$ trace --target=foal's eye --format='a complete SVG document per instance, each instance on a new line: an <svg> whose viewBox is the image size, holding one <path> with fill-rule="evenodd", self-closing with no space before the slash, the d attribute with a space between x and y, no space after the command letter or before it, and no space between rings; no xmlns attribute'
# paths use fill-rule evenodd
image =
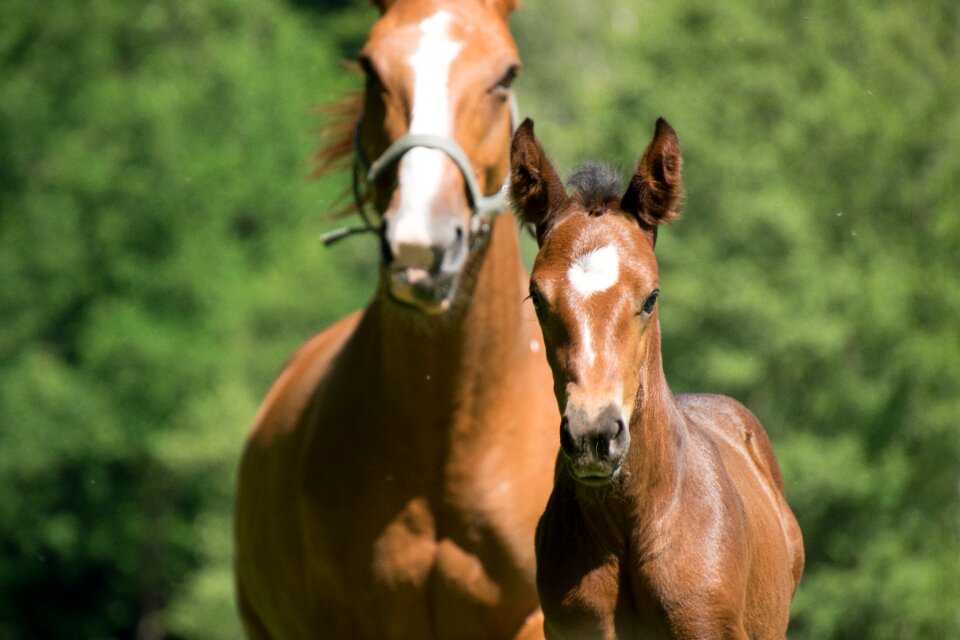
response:
<svg viewBox="0 0 960 640"><path fill-rule="evenodd" d="M539 319L543 312L543 302L540 294L535 288L531 288L529 293L529 297L536 313Z"/></svg>
<svg viewBox="0 0 960 640"><path fill-rule="evenodd" d="M660 293L659 290L655 290L646 300L642 308L642 312L646 314L651 314L653 311Z"/></svg>

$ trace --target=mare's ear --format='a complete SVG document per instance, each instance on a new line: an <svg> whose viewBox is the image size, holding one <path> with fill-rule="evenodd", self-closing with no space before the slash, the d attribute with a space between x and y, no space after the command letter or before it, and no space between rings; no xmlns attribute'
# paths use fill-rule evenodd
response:
<svg viewBox="0 0 960 640"><path fill-rule="evenodd" d="M520 6L520 0L484 0L484 3L490 8L496 11L505 17ZM380 9L381 13L385 13L396 0L372 0L372 3Z"/></svg>
<svg viewBox="0 0 960 640"><path fill-rule="evenodd" d="M511 169L510 196L514 209L521 221L535 225L539 245L560 212L565 209L569 201L561 180L534 134L534 122L528 117L518 128L513 137L511 152Z"/></svg>
<svg viewBox="0 0 960 640"><path fill-rule="evenodd" d="M485 0L485 4L505 17L520 6L520 0Z"/></svg>
<svg viewBox="0 0 960 640"><path fill-rule="evenodd" d="M683 188L681 176L682 160L678 139L672 127L662 118L658 118L653 138L639 161L634 175L621 201L621 209L635 215L643 229L651 235L651 239L655 244L657 225L673 222L679 215L679 208L683 198Z"/></svg>
<svg viewBox="0 0 960 640"><path fill-rule="evenodd" d="M395 0L371 0L374 5L380 9L381 14L383 14L394 4Z"/></svg>

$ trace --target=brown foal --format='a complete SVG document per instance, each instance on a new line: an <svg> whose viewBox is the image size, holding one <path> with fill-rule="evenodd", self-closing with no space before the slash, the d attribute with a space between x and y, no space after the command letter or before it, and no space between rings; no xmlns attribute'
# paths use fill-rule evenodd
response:
<svg viewBox="0 0 960 640"><path fill-rule="evenodd" d="M580 171L570 180L575 192L570 197L535 137L531 121L524 122L513 137L511 192L519 217L536 226L540 248L531 277L530 293L542 328L561 418L561 450L557 458L553 491L536 533L537 583L548 638L785 638L790 604L802 572L804 562L801 531L785 499L780 469L765 431L748 409L730 398L716 395L672 395L662 368L658 311L659 279L654 247L658 225L675 219L682 196L680 148L674 131L662 118L624 194L614 173L595 165Z"/></svg>

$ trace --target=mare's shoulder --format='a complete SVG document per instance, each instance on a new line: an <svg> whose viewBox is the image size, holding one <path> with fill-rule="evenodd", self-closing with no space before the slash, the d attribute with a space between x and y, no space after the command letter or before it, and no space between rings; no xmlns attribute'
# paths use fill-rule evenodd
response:
<svg viewBox="0 0 960 640"><path fill-rule="evenodd" d="M301 344L288 359L281 369L281 377L289 369L298 367L305 363L328 363L336 354L356 329L363 315L363 311L356 311L341 319Z"/></svg>
<svg viewBox="0 0 960 640"><path fill-rule="evenodd" d="M285 363L266 396L254 421L253 435L268 436L270 432L282 431L292 426L291 422L299 415L323 376L329 370L333 360L356 329L363 315L360 310L345 317L301 344Z"/></svg>

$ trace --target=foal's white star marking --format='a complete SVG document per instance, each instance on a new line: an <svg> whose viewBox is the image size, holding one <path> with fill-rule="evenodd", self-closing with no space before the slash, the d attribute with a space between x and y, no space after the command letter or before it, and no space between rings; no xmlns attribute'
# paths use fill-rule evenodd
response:
<svg viewBox="0 0 960 640"><path fill-rule="evenodd" d="M569 268L567 273L568 279L573 288L582 296L587 297L610 288L619 280L619 257L615 246L607 245L580 256Z"/></svg>

